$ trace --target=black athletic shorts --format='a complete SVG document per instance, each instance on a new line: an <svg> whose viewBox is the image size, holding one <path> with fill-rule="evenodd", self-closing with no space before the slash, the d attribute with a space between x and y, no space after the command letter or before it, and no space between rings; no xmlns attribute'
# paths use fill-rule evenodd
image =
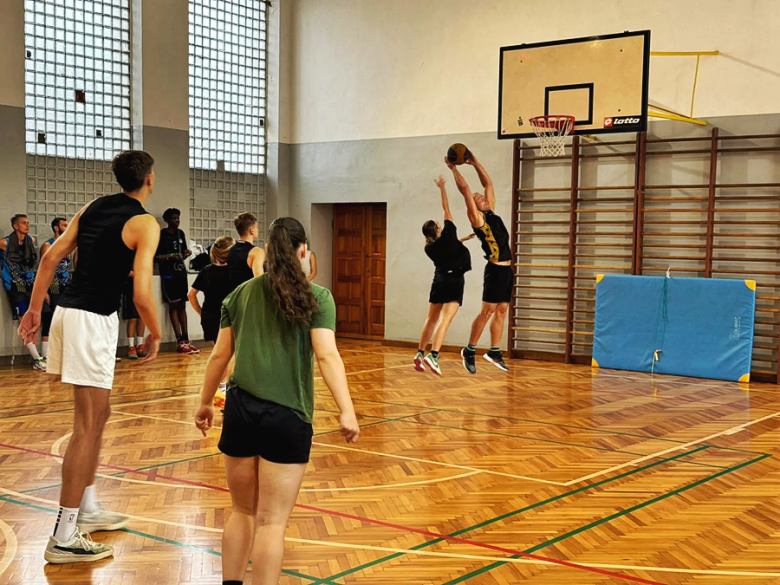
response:
<svg viewBox="0 0 780 585"><path fill-rule="evenodd" d="M462 307L465 283L465 277L463 273L459 272L441 273L437 272L434 277L429 296L429 303L434 304L444 304L457 301Z"/></svg>
<svg viewBox="0 0 780 585"><path fill-rule="evenodd" d="M16 290L17 289L7 290L8 297L11 308L12 320L19 320L27 312L31 298L31 291L21 293Z"/></svg>
<svg viewBox="0 0 780 585"><path fill-rule="evenodd" d="M208 317L201 315L201 324L204 335L204 340L216 343L218 336L221 322L220 318Z"/></svg>
<svg viewBox="0 0 780 585"><path fill-rule="evenodd" d="M123 320L127 321L128 320L139 319L140 317L134 302L134 278L128 278L123 291L122 302L122 314Z"/></svg>
<svg viewBox="0 0 780 585"><path fill-rule="evenodd" d="M166 303L183 301L187 299L188 289L188 282L186 273L182 272L183 273L177 273L173 276L165 278L161 278L162 286L162 293L163 299Z"/></svg>
<svg viewBox="0 0 780 585"><path fill-rule="evenodd" d="M483 295L482 301L493 304L506 303L511 302L514 288L514 270L512 266L504 266L498 265L488 262L485 268L484 274Z"/></svg>
<svg viewBox="0 0 780 585"><path fill-rule="evenodd" d="M45 301L41 317L41 333L42 337L49 337L50 330L54 312L59 302L59 295L49 293L50 302L46 303Z"/></svg>
<svg viewBox="0 0 780 585"><path fill-rule="evenodd" d="M257 397L238 387L228 389L225 406L221 437L218 446L219 450L225 455L236 458L259 457L271 462L281 464L295 464L308 463L310 455L313 433L312 425L301 420L292 409Z"/></svg>

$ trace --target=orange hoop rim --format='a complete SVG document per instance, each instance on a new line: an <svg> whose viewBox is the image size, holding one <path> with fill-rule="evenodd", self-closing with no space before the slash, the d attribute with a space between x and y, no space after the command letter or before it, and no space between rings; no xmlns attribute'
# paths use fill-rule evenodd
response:
<svg viewBox="0 0 780 585"><path fill-rule="evenodd" d="M548 130L565 130L567 135L573 128L575 123L575 117L570 115L545 115L533 117L529 121L531 126L537 128Z"/></svg>

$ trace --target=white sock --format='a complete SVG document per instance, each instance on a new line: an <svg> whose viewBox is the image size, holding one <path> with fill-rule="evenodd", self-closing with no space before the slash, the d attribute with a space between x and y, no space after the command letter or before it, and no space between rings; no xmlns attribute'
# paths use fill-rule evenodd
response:
<svg viewBox="0 0 780 585"><path fill-rule="evenodd" d="M48 353L48 345L49 345L48 341L43 341L42 343L42 347L41 352L43 356L43 357L47 357Z"/></svg>
<svg viewBox="0 0 780 585"><path fill-rule="evenodd" d="M37 350L35 343L31 342L26 346L34 360L36 360L40 359L40 356Z"/></svg>
<svg viewBox="0 0 780 585"><path fill-rule="evenodd" d="M222 392L226 392L227 388L227 383L225 382L221 382L219 385L219 391Z"/></svg>
<svg viewBox="0 0 780 585"><path fill-rule="evenodd" d="M96 498L96 492L94 484L86 488L83 496L81 504L80 509L86 513L94 513L99 511L100 507L98 502Z"/></svg>
<svg viewBox="0 0 780 585"><path fill-rule="evenodd" d="M136 337L136 346L140 346L144 345L144 337L142 336L138 336L140 337Z"/></svg>
<svg viewBox="0 0 780 585"><path fill-rule="evenodd" d="M77 529L77 520L79 512L79 508L70 508L60 507L53 536L58 543L63 544L71 540L76 533Z"/></svg>

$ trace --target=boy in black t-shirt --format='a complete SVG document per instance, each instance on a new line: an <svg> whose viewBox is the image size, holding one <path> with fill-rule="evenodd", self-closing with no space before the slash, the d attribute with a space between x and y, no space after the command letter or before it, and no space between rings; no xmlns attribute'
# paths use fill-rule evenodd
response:
<svg viewBox="0 0 780 585"><path fill-rule="evenodd" d="M227 264L228 254L234 243L233 237L223 236L218 238L210 250L211 264L205 267L198 275L187 295L193 309L200 315L204 336L204 340L216 344L220 328L222 302L234 289ZM224 393L226 389L228 373L230 369L228 366L221 381L219 390ZM205 295L204 305L200 305L198 298L200 291Z"/></svg>
<svg viewBox="0 0 780 585"><path fill-rule="evenodd" d="M453 173L458 188L465 200L468 216L475 234L480 239L487 261L484 276L482 309L473 323L468 346L461 351L464 367L471 374L476 374L475 354L477 344L487 323L492 319L490 328L491 348L483 357L487 361L504 371L508 371L500 350L500 344L507 312L513 295L515 278L512 266L510 241L509 234L501 218L495 214L495 197L493 184L485 169L471 152L465 163L475 167L485 194L472 193L468 184L456 167L445 156L445 163Z"/></svg>
<svg viewBox="0 0 780 585"><path fill-rule="evenodd" d="M436 375L442 375L439 363L439 353L449 327L462 303L465 283L465 273L471 270L471 258L469 250L461 242L474 238L474 234L459 240L449 207L444 178L440 176L435 182L440 190L444 215L444 228L432 220L427 221L422 228L423 234L426 238L425 252L434 263L435 271L429 298L429 312L423 328L414 364L417 371L424 372L426 363ZM433 335L433 341L430 354L424 358L424 350Z"/></svg>
<svg viewBox="0 0 780 585"><path fill-rule="evenodd" d="M191 344L188 333L186 309L186 301L188 289L187 271L184 260L192 254L186 243L186 237L183 231L179 229L181 212L175 208L169 208L163 213L163 218L169 226L161 231L159 245L155 259L159 266L162 287L163 299L168 305L171 323L177 339L177 352L189 355L198 354L199 350Z"/></svg>

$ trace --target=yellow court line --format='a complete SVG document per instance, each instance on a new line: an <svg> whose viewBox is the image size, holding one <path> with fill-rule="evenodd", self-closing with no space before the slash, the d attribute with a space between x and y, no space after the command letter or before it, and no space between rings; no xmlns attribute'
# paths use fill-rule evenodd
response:
<svg viewBox="0 0 780 585"><path fill-rule="evenodd" d="M748 427L766 420L780 416L780 411L775 413L744 423L697 440L675 446L659 452L641 457L632 461L601 471L570 481L564 484L566 487L609 473L631 466L634 466L647 460L659 457L676 451L683 450L695 445L706 442L724 435L733 435Z"/></svg>
<svg viewBox="0 0 780 585"><path fill-rule="evenodd" d="M5 543L5 549L2 558L0 558L0 577L8 569L15 556L18 544L17 538L12 528L7 523L0 519L0 531L3 535Z"/></svg>
<svg viewBox="0 0 780 585"><path fill-rule="evenodd" d="M385 457L418 462L482 473L548 484L553 485L564 486L565 484L548 480L539 479L485 469L471 467L441 462L433 460L420 459L406 456L349 447L313 441L312 445L327 447ZM193 423L188 421L183 421L148 415L134 415L140 418L146 418L182 424L193 425ZM123 412L114 411L115 414L128 414ZM213 425L212 429L220 429L221 427Z"/></svg>
<svg viewBox="0 0 780 585"><path fill-rule="evenodd" d="M546 565L558 566L557 564L546 561L531 559L516 559L500 556L472 555L366 545L307 539L291 537L285 537L285 541L300 544L357 550L362 550L444 558L483 561L491 562L500 561L517 564ZM703 575L722 576L767 577L780 577L780 573L762 572L706 570L678 568L622 565L595 563L577 563L583 566L594 568ZM217 534L221 534L224 530L217 528L199 525L182 523L140 516L128 515L130 519L155 524L190 529L195 529ZM44 504L58 506L57 502L13 491L0 487L0 492L21 499L25 499Z"/></svg>
<svg viewBox="0 0 780 585"><path fill-rule="evenodd" d="M450 477L416 481L412 482L391 484L385 484L366 486L351 487L331 488L301 488L299 492L328 492L351 491L356 491L377 489L404 488L411 486L426 485L459 479L483 473L482 471L472 471L470 472Z"/></svg>
<svg viewBox="0 0 780 585"><path fill-rule="evenodd" d="M560 486L565 486L564 483L523 476L496 471L465 466L441 462L433 460L428 460L399 455L385 453L339 445L316 442L311 444L323 447L328 447L343 450L392 458L418 462L431 464L460 469L475 471L487 474L495 475L517 479L542 483Z"/></svg>

